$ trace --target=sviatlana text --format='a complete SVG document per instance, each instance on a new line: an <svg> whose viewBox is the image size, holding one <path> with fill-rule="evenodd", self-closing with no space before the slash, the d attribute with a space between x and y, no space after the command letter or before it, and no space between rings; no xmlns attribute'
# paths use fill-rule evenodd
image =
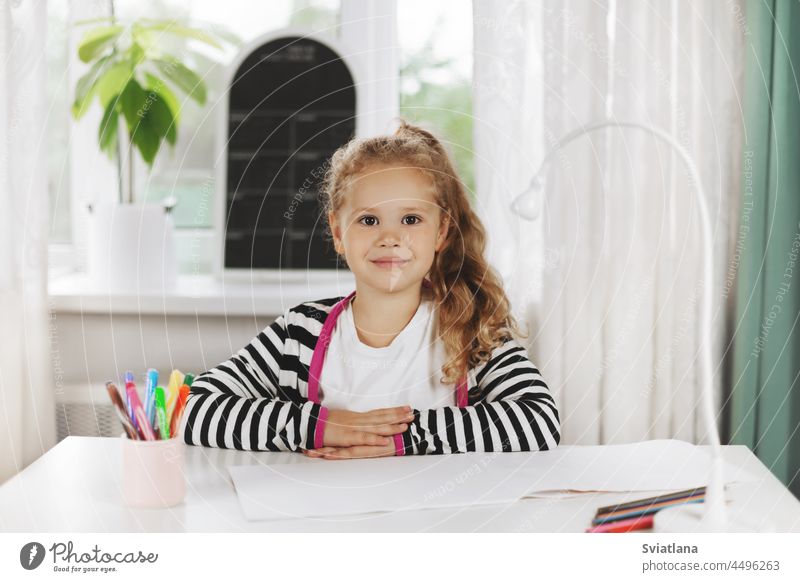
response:
<svg viewBox="0 0 800 582"><path fill-rule="evenodd" d="M698 553L698 549L696 545L681 545L674 543L668 544L642 544L642 553L660 553L664 554L681 553Z"/></svg>

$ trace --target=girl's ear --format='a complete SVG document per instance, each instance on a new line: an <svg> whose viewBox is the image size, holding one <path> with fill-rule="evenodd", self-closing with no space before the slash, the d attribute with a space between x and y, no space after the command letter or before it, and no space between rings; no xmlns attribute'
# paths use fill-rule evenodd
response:
<svg viewBox="0 0 800 582"><path fill-rule="evenodd" d="M332 212L328 212L328 220L332 234L335 250L338 254L342 255L343 253L341 235L341 229L335 213L331 211Z"/></svg>
<svg viewBox="0 0 800 582"><path fill-rule="evenodd" d="M449 229L449 216L443 212L440 226L437 234L437 238L435 248L436 252L438 252L442 249L444 244L446 240Z"/></svg>

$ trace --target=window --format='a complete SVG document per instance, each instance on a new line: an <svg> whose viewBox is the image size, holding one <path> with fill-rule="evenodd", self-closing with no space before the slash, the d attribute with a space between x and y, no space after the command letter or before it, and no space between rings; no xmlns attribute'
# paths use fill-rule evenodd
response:
<svg viewBox="0 0 800 582"><path fill-rule="evenodd" d="M214 136L216 121L214 107L225 69L217 63L227 63L243 44L270 30L291 26L306 27L335 36L339 20L340 0L273 0L261 3L248 0L228 0L222 3L214 0L113 0L114 12L118 18L127 20L144 17L186 20L194 25L204 25L229 40L228 51L220 51L196 42L192 48L200 55L189 64L206 80L209 98L203 107L190 100L185 101L175 149L164 145L150 173L138 159L134 184L139 198L154 202L174 194L179 201L173 212L177 231L179 269L197 268L197 255L202 255L201 270L210 270L214 249L212 236L214 179ZM72 29L72 23L79 20L102 17L110 14L112 2L107 0L90 6L61 2L48 2L48 84L50 111L47 122L49 150L49 179L51 203L51 266L81 263L66 251L75 241L73 220L82 213L75 211L80 196L72 196L70 189L70 165L75 176L92 175L95 156L80 152L70 152L70 128L74 122L70 114L70 105L75 89L65 71L77 65L74 42L82 33L81 29ZM179 53L182 47L180 39L170 37L170 49ZM106 188L117 188L117 183L109 181ZM71 30L73 45L68 44Z"/></svg>
<svg viewBox="0 0 800 582"><path fill-rule="evenodd" d="M400 47L400 114L410 121L422 122L437 130L454 158L456 168L470 195L474 197L474 182L472 136L472 3L441 0L402 0L398 5L398 35Z"/></svg>
<svg viewBox="0 0 800 582"><path fill-rule="evenodd" d="M342 4L349 0L272 0L263 3L246 0L114 0L114 11L119 19L128 20L140 17L183 19L193 25L203 25L231 42L225 52L193 42L188 64L206 80L208 99L203 107L188 99L184 102L175 149L165 144L150 173L139 159L135 173L137 198L155 202L173 194L179 200L173 212L177 229L179 268L197 270L198 255L204 256L200 270L210 270L215 250L213 233L215 181L215 165L225 162L214 158L217 117L216 104L223 86L224 66L242 46L266 32L290 26L304 27L336 38L340 34ZM400 114L409 120L433 127L448 147L470 195L474 190L472 139L472 20L471 3L440 0L401 0L396 3L400 66ZM72 225L75 204L70 192L70 167L74 176L92 175L91 157L69 149L72 120L69 107L74 90L65 71L76 63L74 43L69 49L70 22L87 17L84 10L77 19L73 2L49 2L48 86L51 108L47 123L50 147L49 169L51 200L51 242L71 244L78 225ZM168 49L180 55L187 41L170 37ZM94 17L110 13L109 0L93 7Z"/></svg>

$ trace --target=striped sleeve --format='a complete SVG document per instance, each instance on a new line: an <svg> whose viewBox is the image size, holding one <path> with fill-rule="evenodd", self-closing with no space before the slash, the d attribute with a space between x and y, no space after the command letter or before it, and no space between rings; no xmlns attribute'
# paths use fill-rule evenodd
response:
<svg viewBox="0 0 800 582"><path fill-rule="evenodd" d="M530 360L524 347L514 339L509 338L504 345L494 349L491 358L476 373L477 388L474 400L471 389L470 401L475 403L464 407L453 406L414 411L414 419L407 430L396 441L397 455L478 452L506 452L548 450L556 447L560 440L560 422L554 399L538 370Z"/></svg>
<svg viewBox="0 0 800 582"><path fill-rule="evenodd" d="M280 367L287 333L285 313L263 330L248 344L227 360L199 375L193 382L181 422L184 442L188 444L231 449L261 451L297 451L302 448L315 448L315 442L320 446L328 409L305 398L293 387L279 385Z"/></svg>

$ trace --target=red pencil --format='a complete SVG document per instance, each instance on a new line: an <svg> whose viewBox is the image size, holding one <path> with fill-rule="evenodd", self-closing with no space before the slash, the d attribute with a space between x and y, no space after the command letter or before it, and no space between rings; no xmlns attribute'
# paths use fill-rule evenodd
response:
<svg viewBox="0 0 800 582"><path fill-rule="evenodd" d="M598 525L585 530L586 533L620 533L643 529L648 529L653 528L654 514L647 515L623 520L615 521L610 523Z"/></svg>

